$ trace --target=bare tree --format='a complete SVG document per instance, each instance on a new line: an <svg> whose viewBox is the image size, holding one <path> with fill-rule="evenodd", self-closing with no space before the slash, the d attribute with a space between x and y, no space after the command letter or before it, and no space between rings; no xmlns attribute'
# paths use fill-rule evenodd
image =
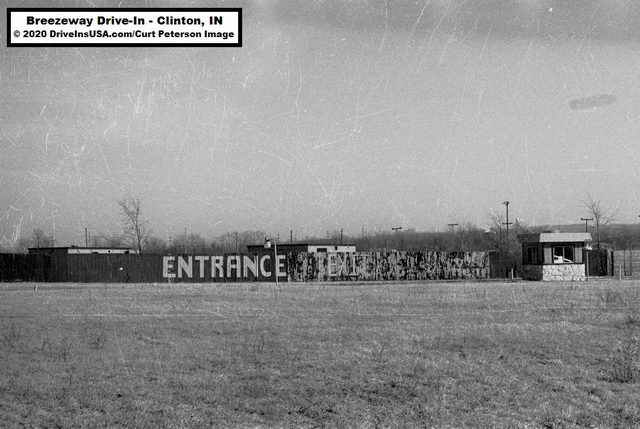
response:
<svg viewBox="0 0 640 429"><path fill-rule="evenodd" d="M148 222L141 216L141 202L139 198L129 197L118 201L118 203L122 211L122 222L124 235L128 237L135 245L139 253L142 253L143 246L150 234L150 230L148 227Z"/></svg>
<svg viewBox="0 0 640 429"><path fill-rule="evenodd" d="M178 254L199 253L208 252L206 241L203 237L196 233L192 233L188 234L184 233L174 237L168 249L171 253Z"/></svg>
<svg viewBox="0 0 640 429"><path fill-rule="evenodd" d="M35 247L48 247L52 246L53 240L50 236L47 236L45 232L41 228L37 228L33 230L32 242Z"/></svg>
<svg viewBox="0 0 640 429"><path fill-rule="evenodd" d="M597 247L600 248L600 226L610 224L615 218L616 214L616 210L611 210L605 209L602 205L600 200L596 200L588 193L587 198L584 202L585 207L593 218L595 228Z"/></svg>
<svg viewBox="0 0 640 429"><path fill-rule="evenodd" d="M120 234L96 234L92 235L94 246L98 246L98 245L110 247L119 247L124 245L124 237Z"/></svg>
<svg viewBox="0 0 640 429"><path fill-rule="evenodd" d="M41 228L36 228L30 237L22 237L14 243L13 250L20 253L26 253L29 248L33 247L37 248L46 247L52 247L54 244L54 240L52 236L46 234Z"/></svg>

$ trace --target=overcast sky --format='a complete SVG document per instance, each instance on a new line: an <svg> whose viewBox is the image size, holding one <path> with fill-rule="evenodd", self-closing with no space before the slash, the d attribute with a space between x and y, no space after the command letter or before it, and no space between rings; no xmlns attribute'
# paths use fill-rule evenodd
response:
<svg viewBox="0 0 640 429"><path fill-rule="evenodd" d="M530 224L575 223L585 214L582 202L589 194L618 211L618 222L637 222L640 211L640 2L629 0L573 1L533 0L319 1L203 2L105 2L96 0L55 3L60 6L240 6L244 8L243 48L7 48L4 30L0 52L0 244L6 244L38 227L56 235L57 243L82 242L84 226L97 233L119 231L118 198L138 194L156 235L165 238L188 229L208 237L233 230L258 229L287 235L291 227L299 236L343 228L346 234L360 234L361 228L387 230L396 225L423 230L444 229L449 222L486 224L491 211L503 212L502 200L511 200L510 214ZM3 2L7 6L51 6L50 2Z"/></svg>

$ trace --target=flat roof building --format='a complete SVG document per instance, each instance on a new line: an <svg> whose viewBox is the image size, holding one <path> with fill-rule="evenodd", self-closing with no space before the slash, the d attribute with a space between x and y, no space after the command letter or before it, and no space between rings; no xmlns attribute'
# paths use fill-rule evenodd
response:
<svg viewBox="0 0 640 429"><path fill-rule="evenodd" d="M300 252L315 253L356 253L356 246L353 244L340 244L329 241L314 241L311 242L277 243L278 253ZM257 244L253 245L247 245L247 249L249 253L264 253L264 244Z"/></svg>
<svg viewBox="0 0 640 429"><path fill-rule="evenodd" d="M517 236L522 244L523 279L532 280L561 280L570 281L586 279L585 252L590 249L592 238L590 233L541 232L543 233L524 234Z"/></svg>
<svg viewBox="0 0 640 429"><path fill-rule="evenodd" d="M73 246L42 247L28 248L28 253L31 254L138 254L138 250L130 248L120 247L80 247L71 245Z"/></svg>

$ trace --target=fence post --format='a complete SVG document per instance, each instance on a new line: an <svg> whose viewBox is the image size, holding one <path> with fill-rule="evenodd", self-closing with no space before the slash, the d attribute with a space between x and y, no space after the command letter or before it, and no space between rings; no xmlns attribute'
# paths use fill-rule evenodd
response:
<svg viewBox="0 0 640 429"><path fill-rule="evenodd" d="M619 263L618 266L619 264L619 280L622 280L622 264Z"/></svg>
<svg viewBox="0 0 640 429"><path fill-rule="evenodd" d="M587 251L585 251L585 263L586 261L585 268L586 280L588 280L589 276L589 252Z"/></svg>

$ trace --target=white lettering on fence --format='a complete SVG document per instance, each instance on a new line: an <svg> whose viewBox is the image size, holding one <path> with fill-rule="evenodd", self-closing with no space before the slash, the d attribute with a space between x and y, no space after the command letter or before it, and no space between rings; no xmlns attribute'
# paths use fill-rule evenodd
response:
<svg viewBox="0 0 640 429"><path fill-rule="evenodd" d="M266 260L271 258L269 257L271 256L265 255L261 257L260 262L260 268L261 276L266 277L270 277L272 274L271 270L267 271L265 265Z"/></svg>
<svg viewBox="0 0 640 429"><path fill-rule="evenodd" d="M224 278L223 262L224 260L223 256L212 256L211 259L211 277L214 278L218 277L219 278Z"/></svg>
<svg viewBox="0 0 640 429"><path fill-rule="evenodd" d="M193 274L193 261L191 256L187 256L187 259L180 256L178 256L178 266L177 277L182 279L182 273L184 272L188 278L192 278Z"/></svg>
<svg viewBox="0 0 640 429"><path fill-rule="evenodd" d="M166 278L175 278L175 273L169 273L170 268L171 270L173 269L173 265L175 258L172 256L164 256L163 259L163 277Z"/></svg>
<svg viewBox="0 0 640 429"><path fill-rule="evenodd" d="M198 261L199 265L199 275L200 279L205 277L205 263L209 258L209 256L195 256L195 259Z"/></svg>
<svg viewBox="0 0 640 429"><path fill-rule="evenodd" d="M214 256L202 255L162 256L162 277L168 279L178 278L191 279L195 277L199 279L230 279L267 280L276 274L280 278L287 276L286 261L286 255L271 255L267 254L261 255L236 255Z"/></svg>
<svg viewBox="0 0 640 429"><path fill-rule="evenodd" d="M232 277L231 273L233 269L235 272L235 277L237 278L241 278L240 265L240 257L236 255L232 255L227 257L227 278L231 278Z"/></svg>
<svg viewBox="0 0 640 429"><path fill-rule="evenodd" d="M243 256L243 275L246 279L248 276L248 271L251 271L254 277L258 277L258 257L256 256L255 255L253 259L247 255Z"/></svg>
<svg viewBox="0 0 640 429"><path fill-rule="evenodd" d="M284 271L285 267L284 262L286 260L286 256L284 255L277 255L277 268L276 272L278 277L286 276L286 272Z"/></svg>

